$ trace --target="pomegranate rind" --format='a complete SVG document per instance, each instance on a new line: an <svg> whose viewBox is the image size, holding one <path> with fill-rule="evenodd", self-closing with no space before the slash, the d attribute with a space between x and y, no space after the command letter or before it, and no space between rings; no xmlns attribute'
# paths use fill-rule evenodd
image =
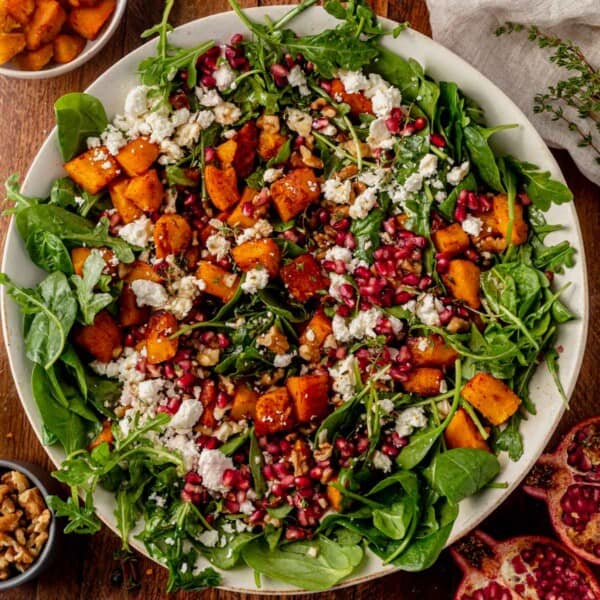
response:
<svg viewBox="0 0 600 600"><path fill-rule="evenodd" d="M477 530L453 546L450 551L464 575L455 595L454 600L486 599L488 597L500 600L546 597L553 585L557 585L556 597L571 598L578 600L595 600L600 598L600 586L589 568L567 547L549 538L538 536L521 536L498 542L482 532ZM556 579L545 584L543 578L549 573ZM487 549L487 554L481 552L482 547ZM567 589L567 585L572 586L571 590Z"/></svg>

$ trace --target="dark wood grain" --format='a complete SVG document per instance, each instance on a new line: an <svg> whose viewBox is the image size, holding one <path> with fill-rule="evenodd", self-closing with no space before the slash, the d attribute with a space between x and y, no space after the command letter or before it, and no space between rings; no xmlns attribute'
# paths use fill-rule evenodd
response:
<svg viewBox="0 0 600 600"><path fill-rule="evenodd" d="M0 78L0 180L14 172L25 173L35 153L53 125L52 104L63 93L83 89L121 57L139 45L139 33L159 19L162 3L157 1L130 0L126 15L115 36L97 57L76 72L51 80L30 82ZM54 566L36 582L3 595L7 600L135 599L154 600L165 596L166 571L140 555L137 565L141 583L139 590L132 592L111 585L111 574L117 564L112 557L119 547L117 537L104 527L98 535L86 538L69 536ZM382 600L386 598L401 600L441 600L451 597L460 575L445 553L433 569L421 574L398 573L363 585L319 595L322 600ZM9 370L4 348L0 352L0 456L28 460L52 468L45 453L32 431L18 400ZM599 189L584 178L565 153L555 153L575 197L588 257L592 325L600 308L600 235ZM545 510L540 504L517 491L483 524L483 528L498 537L521 533L551 533ZM595 384L600 356L600 331L591 326L581 375L569 409L552 442L572 424L583 418L600 412L596 400ZM427 9L424 0L372 0L378 14L400 21L408 20L414 28L428 35L430 31ZM228 9L227 0L180 0L176 5L172 21L177 24ZM200 594L176 594L177 599L201 598L207 600L254 599L258 597L211 590ZM289 3L290 0L245 0L241 5L250 6ZM8 219L1 219L0 235L3 240Z"/></svg>

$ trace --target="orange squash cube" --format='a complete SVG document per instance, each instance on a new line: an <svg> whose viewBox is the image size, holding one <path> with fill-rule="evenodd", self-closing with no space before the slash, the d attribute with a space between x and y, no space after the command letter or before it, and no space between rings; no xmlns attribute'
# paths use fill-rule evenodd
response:
<svg viewBox="0 0 600 600"><path fill-rule="evenodd" d="M227 167L223 170L209 164L205 166L204 175L207 192L213 204L221 211L225 211L239 202L240 198L239 192L237 186L237 178L236 171L231 167Z"/></svg>
<svg viewBox="0 0 600 600"><path fill-rule="evenodd" d="M33 14L36 7L36 4L35 0L4 0L0 5L0 10L3 9L19 23L26 26L29 22Z"/></svg>
<svg viewBox="0 0 600 600"><path fill-rule="evenodd" d="M332 334L332 326L331 321L323 312L317 312L311 319L301 335L299 339L299 353L302 358L311 362L316 362L321 358L320 350L328 336Z"/></svg>
<svg viewBox="0 0 600 600"><path fill-rule="evenodd" d="M426 397L438 395L440 392L440 387L444 378L443 370L437 368L421 367L409 372L407 381L402 383L404 390L409 393L414 393Z"/></svg>
<svg viewBox="0 0 600 600"><path fill-rule="evenodd" d="M83 274L83 267L93 248L89 247L76 247L71 249L71 258L73 265L74 272L81 277ZM113 252L107 248L95 248L100 252L102 257L107 264L114 258Z"/></svg>
<svg viewBox="0 0 600 600"><path fill-rule="evenodd" d="M112 422L107 419L102 424L102 429L97 435L90 443L87 447L87 450L90 452L95 448L105 442L110 445L114 442L114 438L112 430Z"/></svg>
<svg viewBox="0 0 600 600"><path fill-rule="evenodd" d="M321 375L307 375L295 377L288 377L286 385L293 402L296 419L300 422L304 422L319 421L325 417L328 411L329 395L329 377L326 373Z"/></svg>
<svg viewBox="0 0 600 600"><path fill-rule="evenodd" d="M236 148L234 154L232 165L236 172L239 178L243 178L248 177L253 171L256 156L258 141L258 131L255 121L247 121L238 132L235 137Z"/></svg>
<svg viewBox="0 0 600 600"><path fill-rule="evenodd" d="M468 260L458 259L454 259L449 262L448 271L442 275L442 279L450 294L456 299L464 301L467 305L476 310L481 306L480 289L480 270L478 266Z"/></svg>
<svg viewBox="0 0 600 600"><path fill-rule="evenodd" d="M38 2L30 21L25 26L26 45L29 50L36 50L45 44L52 41L60 31L67 18L66 12L57 0L45 0L42 2Z"/></svg>
<svg viewBox="0 0 600 600"><path fill-rule="evenodd" d="M261 206L256 206L253 201L260 191L246 187L243 192L240 200L231 213L227 218L227 222L231 227L248 228L254 226L258 220L262 218L267 214L269 207L269 202L261 203ZM250 207L250 211L246 210Z"/></svg>
<svg viewBox="0 0 600 600"><path fill-rule="evenodd" d="M362 93L347 93L343 82L338 79L331 80L331 90L330 94L337 102L341 101L349 105L351 114L357 116L362 113L374 114L371 100Z"/></svg>
<svg viewBox="0 0 600 600"><path fill-rule="evenodd" d="M201 260L198 264L196 273L196 277L204 282L205 286L203 291L220 299L227 303L235 294L239 285L239 277L207 261Z"/></svg>
<svg viewBox="0 0 600 600"><path fill-rule="evenodd" d="M81 36L88 40L94 40L97 36L116 8L116 0L101 0L94 6L86 6L81 2L82 6L70 11L68 21L71 28Z"/></svg>
<svg viewBox="0 0 600 600"><path fill-rule="evenodd" d="M237 265L242 271L246 272L251 270L258 266L264 267L269 273L270 277L274 277L278 274L281 261L281 251L277 243L271 238L258 239L245 242L231 250L232 257Z"/></svg>
<svg viewBox="0 0 600 600"><path fill-rule="evenodd" d="M436 334L428 336L410 337L407 340L407 345L410 350L413 357L413 362L416 367L437 367L446 368L453 365L458 357L457 352L451 347L446 345L442 337Z"/></svg>
<svg viewBox="0 0 600 600"><path fill-rule="evenodd" d="M271 390L259 397L256 403L256 408L255 427L256 435L261 436L291 430L295 423L292 407L288 391L286 387L279 387Z"/></svg>
<svg viewBox="0 0 600 600"><path fill-rule="evenodd" d="M14 32L8 33L0 32L0 64L3 64L11 60L25 48L26 43L24 34L19 32Z"/></svg>
<svg viewBox="0 0 600 600"><path fill-rule="evenodd" d="M222 143L216 147L216 151L217 157L221 163L221 167L232 167L237 148L237 142L232 138Z"/></svg>
<svg viewBox="0 0 600 600"><path fill-rule="evenodd" d="M70 177L81 187L90 194L97 194L120 175L120 169L116 161L104 146L100 146L89 150L71 160L64 165L64 167Z"/></svg>
<svg viewBox="0 0 600 600"><path fill-rule="evenodd" d="M122 280L129 284L137 280L148 280L153 282L162 284L164 282L162 278L149 264L139 260L135 260L134 262L126 266L126 272L121 276Z"/></svg>
<svg viewBox="0 0 600 600"><path fill-rule="evenodd" d="M118 357L122 351L122 331L108 311L102 310L96 316L92 325L85 326L77 325L73 328L73 340L75 344L87 352L97 360L102 363L106 363Z"/></svg>
<svg viewBox="0 0 600 600"><path fill-rule="evenodd" d="M51 42L35 50L22 52L15 57L14 60L16 64L21 70L32 71L38 71L42 69L52 60L53 54L53 46Z"/></svg>
<svg viewBox="0 0 600 600"><path fill-rule="evenodd" d="M150 307L147 306L139 307L137 303L137 298L130 285L127 284L123 286L119 300L119 322L122 327L128 327L145 323L150 318Z"/></svg>
<svg viewBox="0 0 600 600"><path fill-rule="evenodd" d="M164 197L164 188L156 170L152 168L141 175L131 178L125 191L125 198L136 205L144 211L151 212L158 210Z"/></svg>
<svg viewBox="0 0 600 600"><path fill-rule="evenodd" d="M120 150L116 157L116 159L123 168L127 175L131 177L142 175L149 169L159 156L160 152L159 146L144 137L140 137L131 141Z"/></svg>
<svg viewBox="0 0 600 600"><path fill-rule="evenodd" d="M255 418L256 414L256 404L259 396L257 392L256 392L245 384L241 384L236 387L233 400L232 407L230 413L231 417L237 421L248 418Z"/></svg>
<svg viewBox="0 0 600 600"><path fill-rule="evenodd" d="M494 216L495 224L497 230L507 243L508 227L510 221L509 214L508 197L504 194L498 194L493 199L493 205L492 212ZM524 218L523 212L523 206L517 198L514 204L514 216L511 239L514 245L520 245L526 242L528 237L528 226Z"/></svg>
<svg viewBox="0 0 600 600"><path fill-rule="evenodd" d="M277 156L281 147L287 142L287 137L280 133L264 129L260 131L258 139L258 146L257 150L260 157L267 161Z"/></svg>
<svg viewBox="0 0 600 600"><path fill-rule="evenodd" d="M463 253L469 246L470 242L467 234L459 223L454 223L447 227L436 231L432 234L432 238L437 251L452 256Z"/></svg>
<svg viewBox="0 0 600 600"><path fill-rule="evenodd" d="M283 221L288 221L305 210L310 204L317 201L320 196L320 184L314 173L313 169L304 167L296 169L274 182L271 186L271 194L275 207Z"/></svg>
<svg viewBox="0 0 600 600"><path fill-rule="evenodd" d="M147 361L151 364L158 364L171 359L176 355L178 347L178 338L170 339L170 336L176 332L178 328L177 318L169 312L165 311L157 311L150 318L146 335L145 344L147 355Z"/></svg>
<svg viewBox="0 0 600 600"><path fill-rule="evenodd" d="M320 266L311 254L305 254L296 258L280 269L280 274L285 286L293 297L301 302L304 302L317 295L321 291L327 289L329 285L329 279L322 274Z"/></svg>
<svg viewBox="0 0 600 600"><path fill-rule="evenodd" d="M489 451L490 449L488 445L481 435L475 424L468 414L463 408L459 408L454 415L444 432L444 439L449 449L458 448L471 448L485 450Z"/></svg>
<svg viewBox="0 0 600 600"><path fill-rule="evenodd" d="M521 404L521 399L501 380L488 373L481 372L472 377L463 388L461 392L462 396L466 400L473 406L493 425L499 425L503 423L516 412Z"/></svg>
<svg viewBox="0 0 600 600"><path fill-rule="evenodd" d="M129 179L121 179L110 184L109 191L112 203L114 207L117 211L125 224L130 223L138 219L144 214L143 210L125 196L126 191L130 181Z"/></svg>
<svg viewBox="0 0 600 600"><path fill-rule="evenodd" d="M182 215L174 214L163 214L157 221L154 226L154 232L153 234L157 257L162 258L171 255L178 255L184 251L188 247L191 242L193 233L190 226Z"/></svg>
<svg viewBox="0 0 600 600"><path fill-rule="evenodd" d="M86 44L85 40L79 36L76 35L60 34L53 40L54 60L59 64L65 64L70 62L76 58L83 50Z"/></svg>

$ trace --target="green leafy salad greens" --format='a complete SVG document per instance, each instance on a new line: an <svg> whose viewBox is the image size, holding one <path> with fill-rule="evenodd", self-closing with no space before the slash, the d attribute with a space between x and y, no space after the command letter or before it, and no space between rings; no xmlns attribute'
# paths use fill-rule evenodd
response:
<svg viewBox="0 0 600 600"><path fill-rule="evenodd" d="M100 529L93 498L99 486L115 495L115 518L126 550L133 538L170 571L167 591L200 589L222 583L221 571L245 564L260 575L310 590L328 589L359 570L369 550L386 563L412 572L433 566L447 542L463 499L491 486L500 472L499 453L518 461L524 450L519 423L537 412L528 386L539 365L546 365L566 403L558 372L557 334L561 325L574 318L552 280L574 264L575 251L566 240L550 246L546 238L562 229L543 218L550 205L572 201L571 191L535 165L494 151L492 136L511 126L487 127L482 109L453 82L434 81L415 60L402 58L382 45L384 37L402 35L403 26L387 32L364 1L325 0L324 9L339 20L337 27L301 37L292 28L294 19L317 2L305 0L278 21L253 22L234 0L231 6L251 35L220 50L213 40L188 49L170 43L168 18L174 0L167 0L163 20L142 37L158 36L156 54L139 64L140 79L152 108L142 119L110 123L101 102L88 94L68 94L55 102L59 148L65 162L116 138L124 143L155 131L147 123L170 123L156 167L172 206L137 210L134 222L118 223L117 191L107 185L92 190L75 176L55 180L47 199L23 196L14 175L5 183L12 215L32 262L47 274L34 288L23 288L1 273L0 283L21 309L26 356L33 362L32 389L42 419L45 444L62 446L67 457L54 476L71 488L69 498L48 500L56 515L68 518L67 532L90 534ZM238 173L237 187L256 191L240 211L261 210L281 262L281 281L264 280L264 269L236 269L225 258L231 245L241 248L239 227L226 218L234 207L207 208L227 182L212 187L208 169L226 162L226 142L256 135L256 122L262 130L250 162L236 150L229 162ZM167 286L182 286L186 260L194 267L205 254L189 255L208 241L205 231L226 250L209 264L230 266L238 291L223 295L219 277L201 282L202 296L157 337L181 352L153 362L139 352L154 319L165 312L155 299L140 303L144 287L127 276L143 264ZM290 411L276 413L282 429L272 431L272 413L262 418L257 402L253 418L229 419L218 398L251 382L261 394L302 379L308 370L316 378L331 375L333 391L324 412L289 426ZM289 167L317 169L327 202L295 212L268 217L261 193L277 199L276 188ZM147 239L119 233L141 222L156 229L160 215L184 214L193 244L171 262L147 249ZM102 319L111 324L123 318L121 301L132 289L143 318L117 334L124 342L102 361L84 336ZM477 374L489 375L520 403L504 418L496 419L464 396ZM437 378L434 388L410 387L413 359L404 342L394 347L394 339L416 340L411 352L426 352L421 340L438 340L449 357L443 366L422 362L420 372ZM156 389L152 411L130 395L149 369L180 388L158 407ZM466 241L458 259L438 247L438 232L452 225ZM338 87L348 73L384 86L384 98ZM467 296L447 268L453 262L475 271L476 300ZM237 487L195 473L198 458L210 456ZM459 417L471 424L473 444L451 443L447 430ZM317 315L333 324L316 348L304 325ZM493 237L484 236L494 201L506 209ZM204 361L194 385L185 384L185 364L198 354ZM343 189L355 200L351 208L326 196L329 188ZM172 123L181 110L211 118L206 122ZM182 408L203 403L192 424L181 425ZM381 118L377 104L389 100L390 89L402 99ZM408 271L388 289L384 277L399 264ZM278 456L288 453L293 464L285 474L274 472ZM299 134L289 115L308 115L308 131ZM377 186L378 198L362 209L358 199ZM395 256L399 238L413 244L406 255ZM282 131L288 135L268 151L263 149ZM332 281L303 297L306 286ZM286 341L281 351L274 344L273 331ZM326 259L325 238L338 254ZM273 138L263 132L279 116ZM84 261L76 264L74 251L87 251ZM377 321L357 328L375 310ZM315 255L324 269L311 270ZM193 212L196 198L206 212ZM193 139L184 143L183 126ZM302 193L315 193L314 181Z"/></svg>

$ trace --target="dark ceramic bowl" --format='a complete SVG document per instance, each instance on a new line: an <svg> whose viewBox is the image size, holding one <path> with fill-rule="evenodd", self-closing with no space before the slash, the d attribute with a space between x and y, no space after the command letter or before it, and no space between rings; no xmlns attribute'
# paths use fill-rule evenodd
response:
<svg viewBox="0 0 600 600"><path fill-rule="evenodd" d="M56 556L62 533L57 525L55 516L53 514L49 528L49 536L40 554L32 564L29 569L10 578L0 582L0 592L19 586L36 578L50 566ZM0 459L0 474L13 470L23 473L33 485L39 489L44 499L49 495L58 490L58 484L46 471L37 465L28 462Z"/></svg>

